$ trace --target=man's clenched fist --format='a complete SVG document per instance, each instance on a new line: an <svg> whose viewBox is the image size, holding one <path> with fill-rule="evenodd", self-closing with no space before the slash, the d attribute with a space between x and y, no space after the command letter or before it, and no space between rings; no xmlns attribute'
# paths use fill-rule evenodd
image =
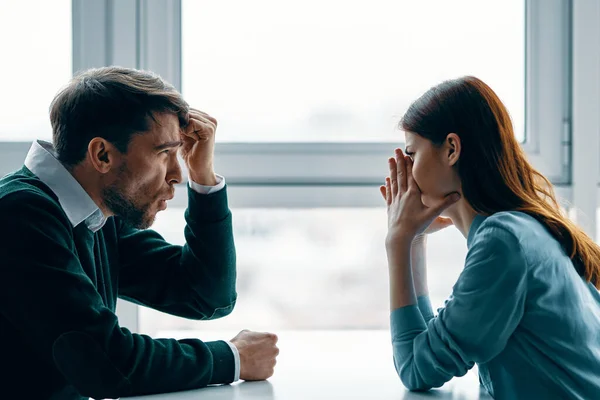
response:
<svg viewBox="0 0 600 400"><path fill-rule="evenodd" d="M278 339L276 335L271 333L262 333L243 330L236 337L231 340L238 350L240 355L240 379L250 381L266 380L273 375L276 362L276 358L279 353L279 349L276 345Z"/></svg>

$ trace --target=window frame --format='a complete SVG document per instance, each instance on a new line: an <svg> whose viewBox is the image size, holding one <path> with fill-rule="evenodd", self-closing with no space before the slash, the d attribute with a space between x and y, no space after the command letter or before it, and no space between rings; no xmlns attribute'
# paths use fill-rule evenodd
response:
<svg viewBox="0 0 600 400"><path fill-rule="evenodd" d="M215 169L228 181L231 207L373 207L382 206L378 188L386 175L386 159L401 142L392 143L217 143L215 147ZM568 202L572 202L571 177L571 0L525 0L526 37L525 74L525 118L526 140L523 146L534 166L550 179L561 198ZM97 1L73 0L73 71L108 65L118 65L155 71L180 90L182 79L182 61L181 0L103 0ZM30 146L30 142L0 142L0 175L19 168ZM138 325L138 306L120 302L119 315L123 324L136 332ZM171 207L186 207L187 200L183 184L177 191Z"/></svg>

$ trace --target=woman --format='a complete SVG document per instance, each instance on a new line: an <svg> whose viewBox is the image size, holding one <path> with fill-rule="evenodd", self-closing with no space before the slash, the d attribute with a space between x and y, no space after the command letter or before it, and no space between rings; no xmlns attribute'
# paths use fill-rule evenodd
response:
<svg viewBox="0 0 600 400"><path fill-rule="evenodd" d="M532 168L516 140L507 110L493 91L478 78L465 77L443 83L429 90L411 105L399 124L406 134L405 155L399 148L389 162L390 176L380 190L388 205L388 231L386 246L389 265L391 301L391 325L395 367L405 386L412 390L425 390L442 385L453 377L464 375L474 364L478 364L481 384L497 399L600 399L600 296L596 288L600 286L600 248L561 213L548 180ZM448 301L435 318L429 303L425 278L425 235L453 223L467 239L468 251L464 268Z"/></svg>

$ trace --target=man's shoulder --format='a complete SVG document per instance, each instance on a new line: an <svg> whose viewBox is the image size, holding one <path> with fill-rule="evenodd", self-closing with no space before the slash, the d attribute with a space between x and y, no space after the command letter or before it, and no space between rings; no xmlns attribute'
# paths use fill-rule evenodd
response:
<svg viewBox="0 0 600 400"><path fill-rule="evenodd" d="M18 209L22 210L31 207L36 207L43 206L50 211L56 207L61 208L57 198L51 190L38 178L25 168L23 168L0 178L0 213L4 214L14 211Z"/></svg>

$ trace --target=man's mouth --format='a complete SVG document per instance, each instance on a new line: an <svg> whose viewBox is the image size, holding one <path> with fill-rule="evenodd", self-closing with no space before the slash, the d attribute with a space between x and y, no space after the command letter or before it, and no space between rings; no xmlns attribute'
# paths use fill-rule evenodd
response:
<svg viewBox="0 0 600 400"><path fill-rule="evenodd" d="M171 193L164 197L160 198L161 201L165 201L165 202L173 199L174 197L174 192L171 192Z"/></svg>
<svg viewBox="0 0 600 400"><path fill-rule="evenodd" d="M169 195L169 196L159 199L158 204L159 211L160 210L165 210L167 207L167 201L171 200L174 198L174 194Z"/></svg>

